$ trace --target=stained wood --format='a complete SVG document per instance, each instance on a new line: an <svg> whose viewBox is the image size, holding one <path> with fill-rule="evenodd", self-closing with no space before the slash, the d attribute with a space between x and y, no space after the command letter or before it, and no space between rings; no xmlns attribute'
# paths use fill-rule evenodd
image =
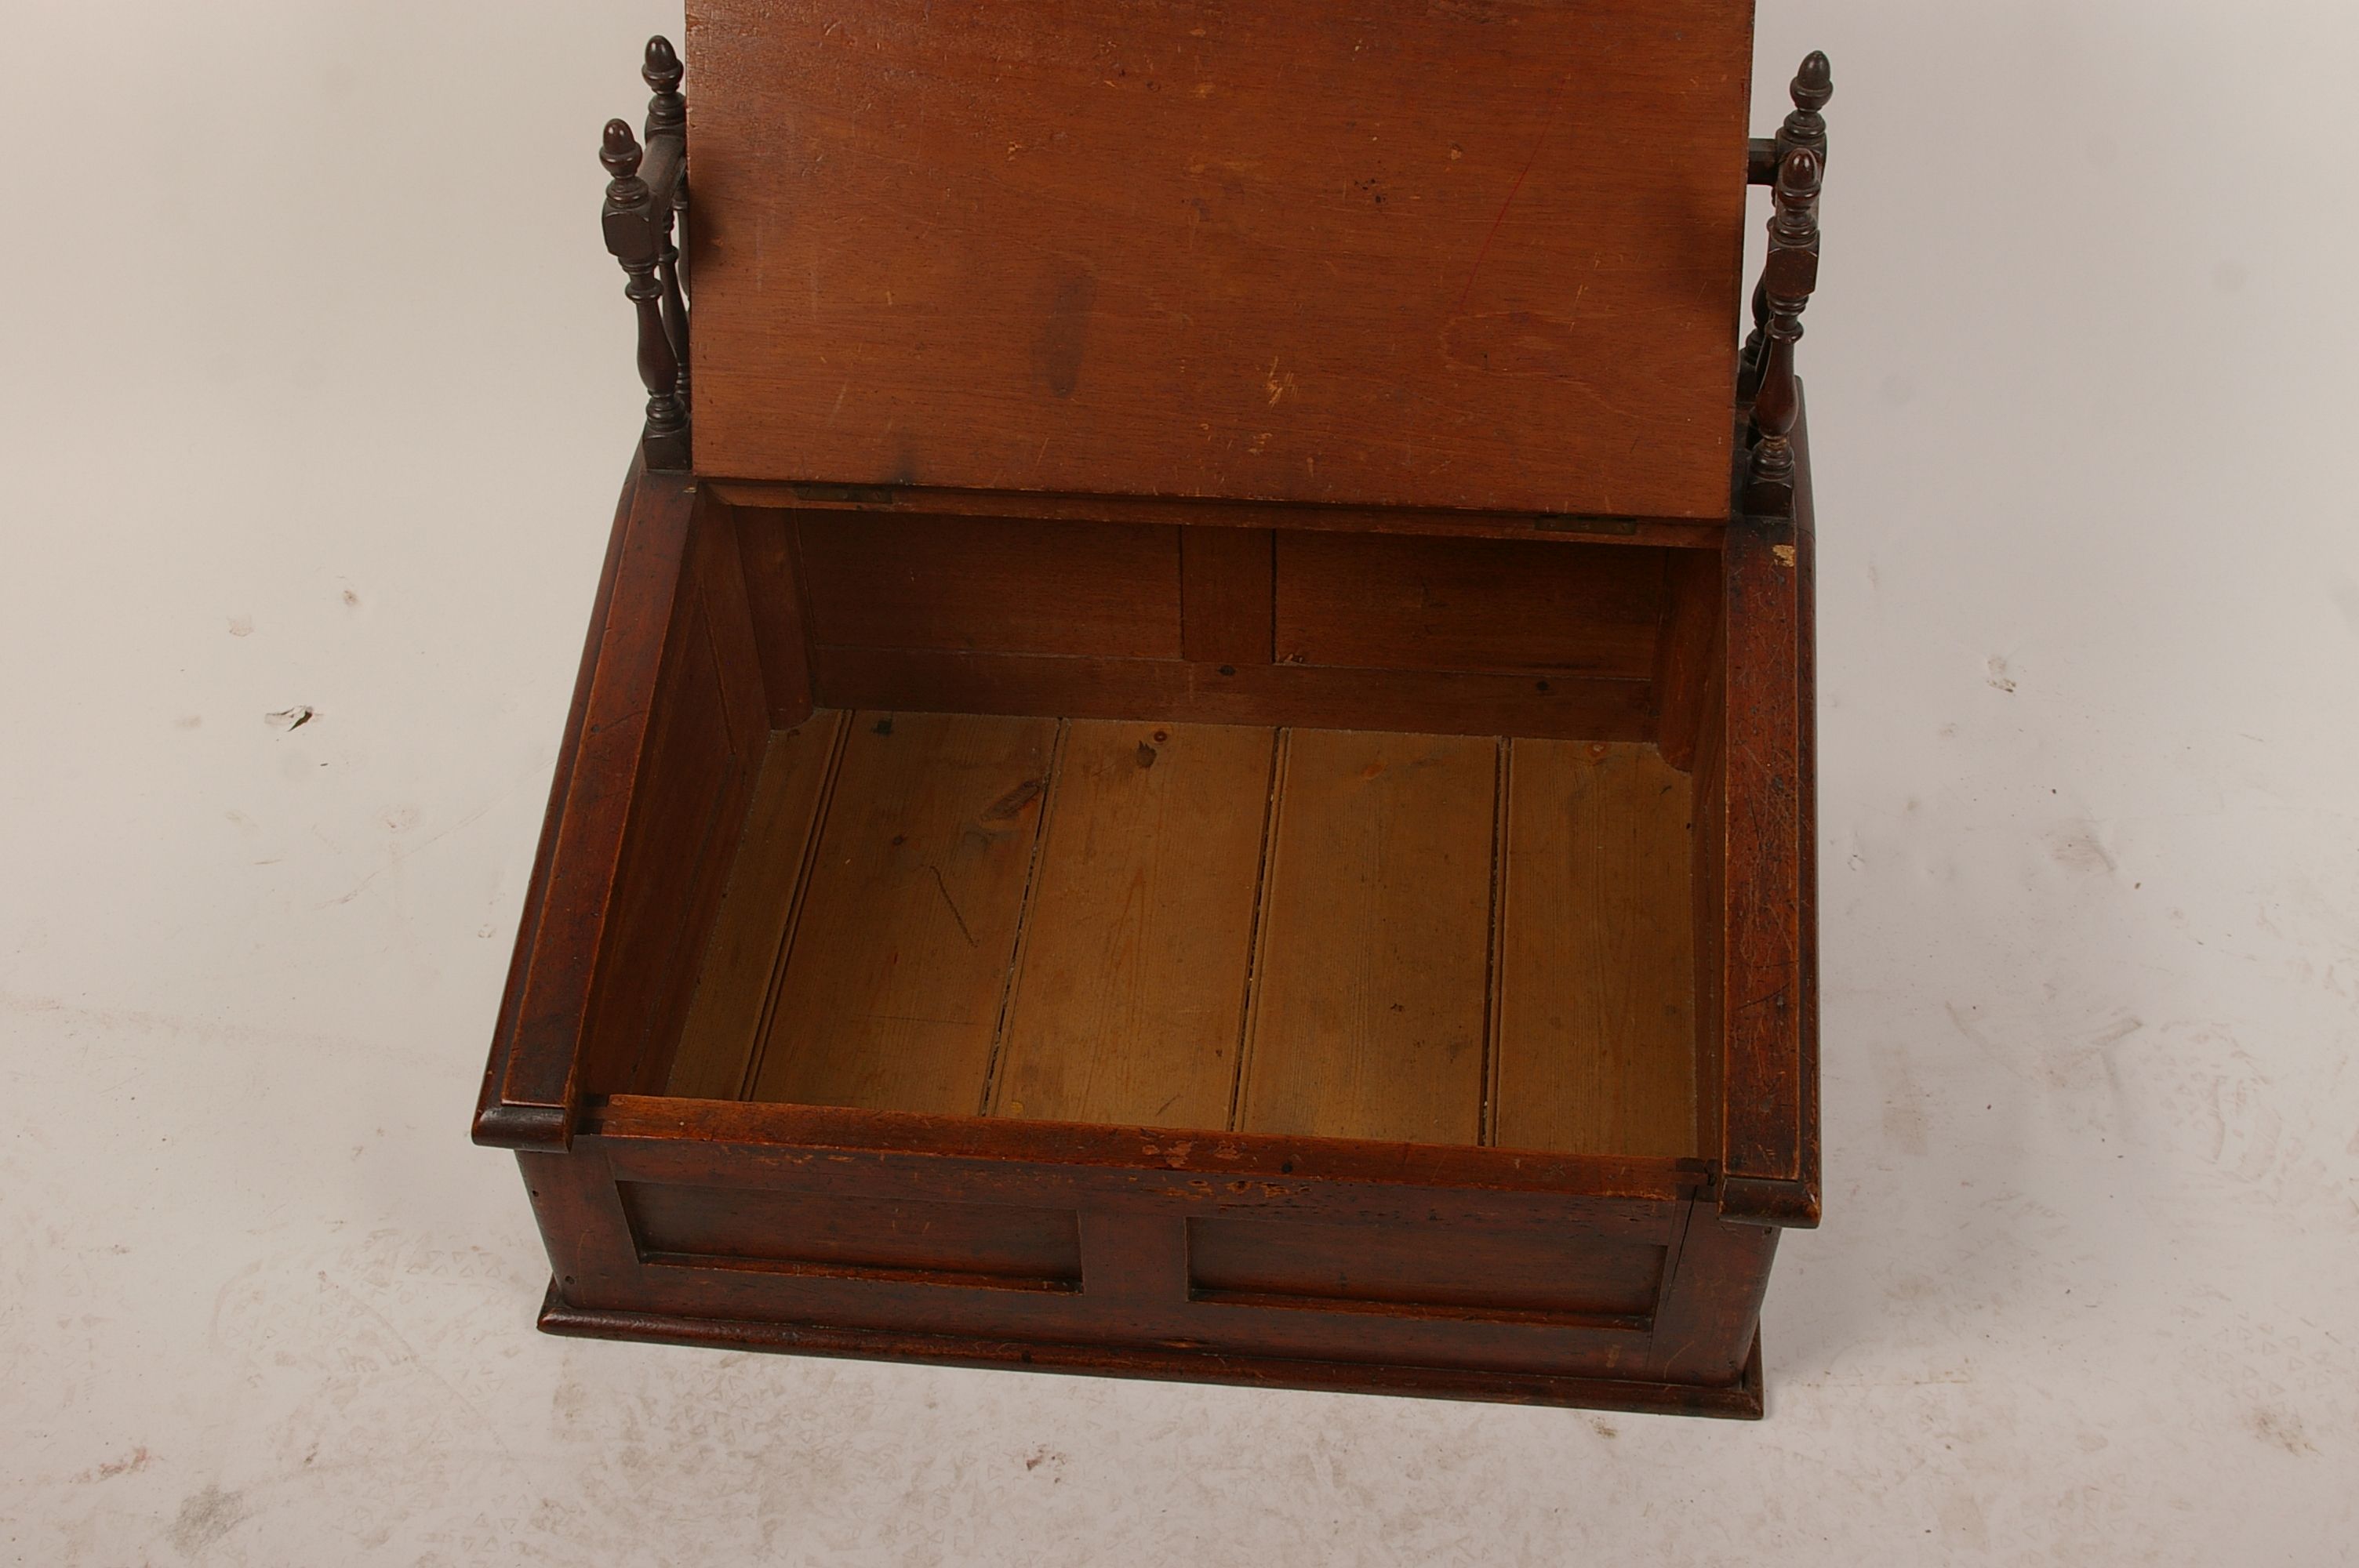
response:
<svg viewBox="0 0 2359 1568"><path fill-rule="evenodd" d="M1021 1289L1072 1290L1082 1282L1079 1236L1072 1210L1006 1204L746 1191L723 1185L624 1182L619 1188L635 1236L643 1249L668 1261L743 1264L810 1276Z"/></svg>
<svg viewBox="0 0 2359 1568"><path fill-rule="evenodd" d="M1571 543L1489 541L1288 533L1277 537L1277 654L1282 662L1351 667L1484 672L1576 673L1624 678L1651 677L1664 600L1664 560L1659 550L1603 547Z"/></svg>
<svg viewBox="0 0 2359 1568"><path fill-rule="evenodd" d="M813 514L799 520L799 557L813 642L842 646L1002 651L1035 654L1177 658L1181 653L1179 531L1171 525L1105 525L1058 522Z"/></svg>
<svg viewBox="0 0 2359 1568"><path fill-rule="evenodd" d="M1748 518L1731 526L1726 556L1727 634L1723 672L1726 732L1723 757L1724 939L1722 987L1725 1045L1723 1155L1729 1174L1755 1181L1799 1184L1803 1175L1806 1065L1802 1038L1806 1004L1801 973L1802 728L1798 698L1801 662L1799 547L1788 526Z"/></svg>
<svg viewBox="0 0 2359 1568"><path fill-rule="evenodd" d="M730 477L1708 517L1726 512L1751 40L1750 0L1606 0L1377 8L1060 0L1027 5L888 0L851 12L802 0L695 0L688 18L698 228L694 255L697 469Z"/></svg>
<svg viewBox="0 0 2359 1568"><path fill-rule="evenodd" d="M1189 1222L1188 1258L1190 1284L1199 1292L1347 1311L1418 1309L1496 1317L1643 1316L1652 1310L1661 1292L1665 1248L1642 1241L1602 1245L1597 1238L1569 1235L1539 1238L1433 1224L1386 1227L1232 1218L1201 1218Z"/></svg>
<svg viewBox="0 0 2359 1568"><path fill-rule="evenodd" d="M1288 737L1256 964L1256 985L1236 1124L1246 1130L1473 1143L1480 1136L1484 1081L1497 742L1468 738L1299 730Z"/></svg>
<svg viewBox="0 0 2359 1568"><path fill-rule="evenodd" d="M667 1092L680 1097L734 1098L743 1091L779 960L787 947L847 717L840 712L821 712L806 723L771 735L687 1018Z"/></svg>
<svg viewBox="0 0 2359 1568"><path fill-rule="evenodd" d="M579 1085L585 1093L647 1092L664 1084L694 981L697 959L720 898L728 860L767 733L766 706L726 507L695 501L657 684L645 707L652 727L630 795L630 816L599 954L599 969L578 1065Z"/></svg>
<svg viewBox="0 0 2359 1568"><path fill-rule="evenodd" d="M1185 527L1256 528L1522 539L1539 538L1639 546L1659 545L1717 549L1724 516L1707 521L1424 509L1223 502L1216 504L1183 498L1116 495L1091 495L707 479L701 485L731 504L750 509L827 511L842 514L929 515L1179 524Z"/></svg>
<svg viewBox="0 0 2359 1568"><path fill-rule="evenodd" d="M1076 721L1064 741L997 1077L995 1112L1015 1117L1169 1127L1221 1128L1226 1121L1235 1074L1275 742L1266 729Z"/></svg>
<svg viewBox="0 0 2359 1568"><path fill-rule="evenodd" d="M1717 551L1671 550L1666 555L1666 599L1654 676L1658 719L1657 744L1670 765L1684 770L1693 766L1700 737L1704 690L1717 650L1721 603L1721 563Z"/></svg>
<svg viewBox="0 0 2359 1568"><path fill-rule="evenodd" d="M1290 665L1205 665L1177 661L818 646L813 649L814 693L824 705L1120 719L1164 719L1186 722L1398 730L1412 732L1642 741L1653 733L1652 685L1647 680L1563 675L1537 676L1427 671L1342 669Z"/></svg>
<svg viewBox="0 0 2359 1568"><path fill-rule="evenodd" d="M818 1104L973 1114L979 1109L1028 877L1057 727L1054 720L864 712L853 717L792 949L780 981L753 1098Z"/></svg>
<svg viewBox="0 0 2359 1568"><path fill-rule="evenodd" d="M748 609L773 726L788 729L802 722L813 710L799 569L795 561L795 535L790 521L784 514L738 506L734 511Z"/></svg>
<svg viewBox="0 0 2359 1568"><path fill-rule="evenodd" d="M1495 1141L1504 1147L1679 1155L1694 1153L1694 993L1689 779L1646 745L1518 741L1511 746L1501 935Z"/></svg>
<svg viewBox="0 0 2359 1568"><path fill-rule="evenodd" d="M1193 662L1216 664L1267 664L1273 655L1275 538L1269 530L1190 527L1181 530L1183 655Z"/></svg>

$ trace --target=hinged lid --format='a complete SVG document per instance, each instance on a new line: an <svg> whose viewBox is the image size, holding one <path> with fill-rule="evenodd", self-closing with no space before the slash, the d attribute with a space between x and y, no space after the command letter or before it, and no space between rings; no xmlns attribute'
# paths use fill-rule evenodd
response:
<svg viewBox="0 0 2359 1568"><path fill-rule="evenodd" d="M1693 517L1728 513L1752 19L1752 0L1456 0L1376 8L1295 0L1244 7L1208 0L872 0L821 6L797 0L690 0L690 30L695 468L730 478Z"/></svg>

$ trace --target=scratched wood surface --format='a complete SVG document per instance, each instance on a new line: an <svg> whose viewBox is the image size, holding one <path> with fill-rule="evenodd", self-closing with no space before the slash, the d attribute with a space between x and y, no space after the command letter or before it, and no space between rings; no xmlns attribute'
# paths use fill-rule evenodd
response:
<svg viewBox="0 0 2359 1568"><path fill-rule="evenodd" d="M1466 1143L1480 1141L1484 1085L1498 743L1489 739L1304 730L1289 735L1276 816L1238 1123L1244 1130Z"/></svg>
<svg viewBox="0 0 2359 1568"><path fill-rule="evenodd" d="M1690 781L1647 745L1518 741L1511 748L1500 940L1495 1141L1504 1147L1679 1155L1695 1152L1694 970L1691 896Z"/></svg>
<svg viewBox="0 0 2359 1568"><path fill-rule="evenodd" d="M1063 748L992 1108L1004 1116L1185 1128L1220 1128L1227 1121L1244 1011L1273 753L1272 731L1256 728L1076 721Z"/></svg>
<svg viewBox="0 0 2359 1568"><path fill-rule="evenodd" d="M668 1093L762 1100L1106 1124L1297 1133L1605 1154L1689 1154L1696 1149L1696 966L1690 905L1690 780L1648 746L1302 729L822 710L769 747Z"/></svg>
<svg viewBox="0 0 2359 1568"><path fill-rule="evenodd" d="M845 743L793 946L786 957L753 1098L817 1104L975 1114L993 1045L1027 888L1057 720L859 713Z"/></svg>
<svg viewBox="0 0 2359 1568"><path fill-rule="evenodd" d="M696 469L715 477L1710 518L1726 515L1751 53L1751 0L1489 0L1367 9L1300 0L1242 8L1209 0L1043 0L1017 7L983 0L690 0Z"/></svg>
<svg viewBox="0 0 2359 1568"><path fill-rule="evenodd" d="M802 725L773 732L765 754L676 1055L667 1092L680 1097L734 1098L739 1095L770 993L776 966L788 940L842 736L845 714L822 710Z"/></svg>

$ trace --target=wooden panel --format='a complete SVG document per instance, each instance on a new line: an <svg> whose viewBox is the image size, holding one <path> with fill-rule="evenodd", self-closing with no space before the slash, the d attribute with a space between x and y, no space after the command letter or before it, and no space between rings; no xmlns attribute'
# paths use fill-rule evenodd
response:
<svg viewBox="0 0 2359 1568"><path fill-rule="evenodd" d="M828 710L815 715L808 724L774 733L766 749L666 1092L679 1097L733 1098L742 1093L779 960L787 946L847 716Z"/></svg>
<svg viewBox="0 0 2359 1568"><path fill-rule="evenodd" d="M1705 688L1717 654L1721 608L1721 560L1717 552L1692 550L1667 550L1667 600L1655 673L1658 722L1658 743L1666 761L1682 770L1692 767L1696 755Z"/></svg>
<svg viewBox="0 0 2359 1568"><path fill-rule="evenodd" d="M1430 1141L1476 1142L1482 1130L1498 745L1490 740L1329 731L1293 731L1286 746L1256 969L1256 986L1237 1125L1247 1130Z"/></svg>
<svg viewBox="0 0 2359 1568"><path fill-rule="evenodd" d="M696 207L696 469L734 477L1705 517L1726 514L1750 70L1751 0L1519 0L1356 10L1308 0L1245 8L1196 0L1146 6L1117 0L880 0L850 12L804 0L693 0L689 19Z"/></svg>
<svg viewBox="0 0 2359 1568"><path fill-rule="evenodd" d="M1724 781L1724 942L1722 989L1725 1044L1723 1154L1729 1175L1788 1184L1802 1178L1804 1069L1800 882L1802 778L1798 546L1778 537L1783 526L1749 519L1731 526L1726 554L1725 736L1721 765Z"/></svg>
<svg viewBox="0 0 2359 1568"><path fill-rule="evenodd" d="M726 508L705 502L694 513L658 685L649 712L651 730L633 795L629 829L614 883L612 914L603 935L580 1071L581 1087L590 1093L652 1092L666 1082L695 979L695 964L713 916L766 730L766 713Z"/></svg>
<svg viewBox="0 0 2359 1568"><path fill-rule="evenodd" d="M1448 1226L1343 1226L1233 1218L1197 1218L1187 1222L1190 1284L1200 1299L1250 1298L1262 1304L1338 1310L1387 1308L1503 1318L1644 1316L1654 1311L1661 1288L1666 1249L1638 1242L1616 1243L1568 1235L1488 1232Z"/></svg>
<svg viewBox="0 0 2359 1568"><path fill-rule="evenodd" d="M863 712L853 718L810 882L756 1074L755 1098L966 1114L979 1112L1028 875L1057 726L1054 720Z"/></svg>
<svg viewBox="0 0 2359 1568"><path fill-rule="evenodd" d="M1179 662L820 647L814 650L815 691L826 706L1248 724L1603 740L1644 740L1654 731L1650 682L1574 676L1538 677L1398 670L1346 670L1299 665L1209 665Z"/></svg>
<svg viewBox="0 0 2359 1568"><path fill-rule="evenodd" d="M782 513L738 506L734 511L751 624L757 648L773 725L783 729L800 724L812 710L799 573L794 560L795 540L791 520Z"/></svg>
<svg viewBox="0 0 2359 1568"><path fill-rule="evenodd" d="M1193 662L1217 664L1267 664L1273 657L1274 573L1275 539L1272 531L1189 526L1181 531L1183 655Z"/></svg>
<svg viewBox="0 0 2359 1568"><path fill-rule="evenodd" d="M1511 747L1500 960L1495 1142L1506 1147L1680 1156L1695 1153L1693 956L1689 780L1647 746L1525 741Z"/></svg>
<svg viewBox="0 0 2359 1568"><path fill-rule="evenodd" d="M1075 1290L1081 1281L1079 1231L1072 1211L1000 1204L928 1201L626 1182L620 1184L621 1199L639 1250L659 1260L739 1264L831 1276L1055 1290Z"/></svg>
<svg viewBox="0 0 2359 1568"><path fill-rule="evenodd" d="M635 459L614 520L473 1127L477 1140L510 1148L563 1148L582 1087L582 1065L606 927L617 914L617 878L625 852L632 806L654 736L651 720L681 587L695 496L681 476L652 475Z"/></svg>
<svg viewBox="0 0 2359 1568"><path fill-rule="evenodd" d="M1275 739L1266 729L1075 722L1063 746L997 1080L994 1110L1006 1116L1158 1126L1222 1128L1228 1116L1239 1045Z"/></svg>
<svg viewBox="0 0 2359 1568"><path fill-rule="evenodd" d="M1664 600L1664 550L1566 543L1490 541L1287 533L1277 535L1277 657L1285 662L1366 668L1590 674L1645 679L1652 675Z"/></svg>
<svg viewBox="0 0 2359 1568"><path fill-rule="evenodd" d="M1725 814L1723 678L1716 665L1706 679L1699 729L1699 745L1692 778L1693 841L1691 926L1695 956L1697 1149L1708 1157L1722 1148L1725 1079L1725 1022L1723 992L1725 943Z"/></svg>
<svg viewBox="0 0 2359 1568"><path fill-rule="evenodd" d="M799 520L801 564L813 642L845 646L1009 651L1038 654L1178 658L1181 649L1178 529L1172 525L1112 525L1006 520L812 514Z"/></svg>

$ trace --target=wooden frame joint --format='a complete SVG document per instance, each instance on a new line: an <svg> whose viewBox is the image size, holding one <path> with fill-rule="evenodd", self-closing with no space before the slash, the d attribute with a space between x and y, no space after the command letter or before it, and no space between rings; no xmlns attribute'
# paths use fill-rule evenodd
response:
<svg viewBox="0 0 2359 1568"><path fill-rule="evenodd" d="M573 1119L563 1106L525 1105L495 1100L479 1107L473 1126L473 1141L479 1145L527 1152L565 1153L571 1148Z"/></svg>

